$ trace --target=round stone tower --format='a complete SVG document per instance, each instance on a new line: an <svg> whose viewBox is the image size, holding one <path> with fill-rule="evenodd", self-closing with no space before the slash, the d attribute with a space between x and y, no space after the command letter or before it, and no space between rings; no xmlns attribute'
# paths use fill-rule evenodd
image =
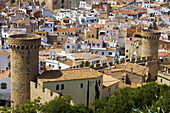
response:
<svg viewBox="0 0 170 113"><path fill-rule="evenodd" d="M148 78L150 80L155 80L158 72L158 57L159 41L159 37L161 36L161 32L159 30L159 26L157 24L156 19L153 23L153 28L148 30L143 30L139 33L135 33L135 35L133 36L137 37L142 38L142 47L141 56L144 57L151 57L148 59L146 59L145 63L146 61L145 67L146 65L149 69ZM143 61L141 61L143 62L145 61Z"/></svg>
<svg viewBox="0 0 170 113"><path fill-rule="evenodd" d="M29 98L30 100L30 81L35 81L39 73L39 47L41 43L41 40L39 36L38 35L30 34L19 34L17 35L13 35L8 38L8 43L10 48L11 64L11 101L13 101L12 106L17 104L21 104L26 102Z"/></svg>
<svg viewBox="0 0 170 113"><path fill-rule="evenodd" d="M157 60L158 56L159 39L159 38L161 34L159 31L155 30L146 30L148 31L143 31L141 32L142 40L142 55L141 53L142 57L143 57L152 56L150 57L154 60Z"/></svg>

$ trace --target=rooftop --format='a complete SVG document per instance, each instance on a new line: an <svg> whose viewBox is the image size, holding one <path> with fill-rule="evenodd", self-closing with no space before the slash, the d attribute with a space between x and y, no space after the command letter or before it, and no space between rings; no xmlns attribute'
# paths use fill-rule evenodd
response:
<svg viewBox="0 0 170 113"><path fill-rule="evenodd" d="M0 55L6 56L9 57L10 55L10 53L2 50L0 50Z"/></svg>
<svg viewBox="0 0 170 113"><path fill-rule="evenodd" d="M40 38L40 36L33 34L18 34L16 35L11 35L10 38L20 39L24 39L23 40L25 39L26 40L32 39L36 39Z"/></svg>
<svg viewBox="0 0 170 113"><path fill-rule="evenodd" d="M106 88L107 87L119 82L119 80L110 76L106 75L103 75L103 84Z"/></svg>
<svg viewBox="0 0 170 113"><path fill-rule="evenodd" d="M71 55L77 59L91 60L93 59L100 58L100 56L95 54L85 53L74 53Z"/></svg>
<svg viewBox="0 0 170 113"><path fill-rule="evenodd" d="M55 70L51 70L43 72L38 78L39 79L43 81L44 82L50 82L61 81L72 80L87 79L97 78L101 76L103 76L103 74L97 71L90 68L80 68L78 69L71 69Z"/></svg>

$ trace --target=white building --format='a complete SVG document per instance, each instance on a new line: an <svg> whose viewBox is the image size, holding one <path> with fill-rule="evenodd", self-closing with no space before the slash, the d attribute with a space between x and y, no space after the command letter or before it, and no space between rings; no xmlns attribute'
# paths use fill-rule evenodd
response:
<svg viewBox="0 0 170 113"><path fill-rule="evenodd" d="M11 99L11 79L12 78L8 77L10 72L10 70L7 70L7 71L1 74L0 75L0 106L4 106L11 103L9 103Z"/></svg>
<svg viewBox="0 0 170 113"><path fill-rule="evenodd" d="M10 56L9 52L6 52L2 50L0 50L0 73L2 73L9 69L10 69Z"/></svg>
<svg viewBox="0 0 170 113"><path fill-rule="evenodd" d="M72 99L74 104L83 104L89 106L87 107L92 107L91 103L95 100L96 91L95 88L97 85L99 92L99 98L110 96L112 95L113 91L117 90L119 86L119 80L113 79L111 78L113 77L103 77L103 73L101 73L95 70L88 68L81 68L77 69L68 69L62 70L46 71L39 76L38 79L38 84L39 84L44 87L49 89L53 92L55 92L61 95L66 96L70 95ZM50 75L52 75L52 79L51 77Z"/></svg>

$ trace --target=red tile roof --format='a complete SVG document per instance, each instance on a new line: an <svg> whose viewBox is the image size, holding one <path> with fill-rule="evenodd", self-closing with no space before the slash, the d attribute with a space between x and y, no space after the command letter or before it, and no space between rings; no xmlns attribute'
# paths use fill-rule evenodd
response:
<svg viewBox="0 0 170 113"><path fill-rule="evenodd" d="M73 28L68 28L68 27L65 29L61 28L57 28L56 32L57 31L75 31L75 28L71 27Z"/></svg>
<svg viewBox="0 0 170 113"><path fill-rule="evenodd" d="M166 52L158 52L158 55L159 57L170 56L170 53Z"/></svg>

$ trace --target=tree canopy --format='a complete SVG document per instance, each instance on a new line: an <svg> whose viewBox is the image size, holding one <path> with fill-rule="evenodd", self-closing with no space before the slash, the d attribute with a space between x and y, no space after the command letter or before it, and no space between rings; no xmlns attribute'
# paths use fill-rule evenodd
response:
<svg viewBox="0 0 170 113"><path fill-rule="evenodd" d="M166 112L169 113L170 111L170 87L166 85L158 85L158 84L154 82L152 83L146 84L141 86L141 87L136 88L132 88L128 87L118 90L119 91L114 92L113 96L106 99L99 100L95 100L93 103L95 110L96 113L130 113L135 112L135 109L138 113L139 111L142 112L147 113L148 111L148 109L146 107L150 108L153 112L156 112L158 107L160 107L166 113Z"/></svg>

